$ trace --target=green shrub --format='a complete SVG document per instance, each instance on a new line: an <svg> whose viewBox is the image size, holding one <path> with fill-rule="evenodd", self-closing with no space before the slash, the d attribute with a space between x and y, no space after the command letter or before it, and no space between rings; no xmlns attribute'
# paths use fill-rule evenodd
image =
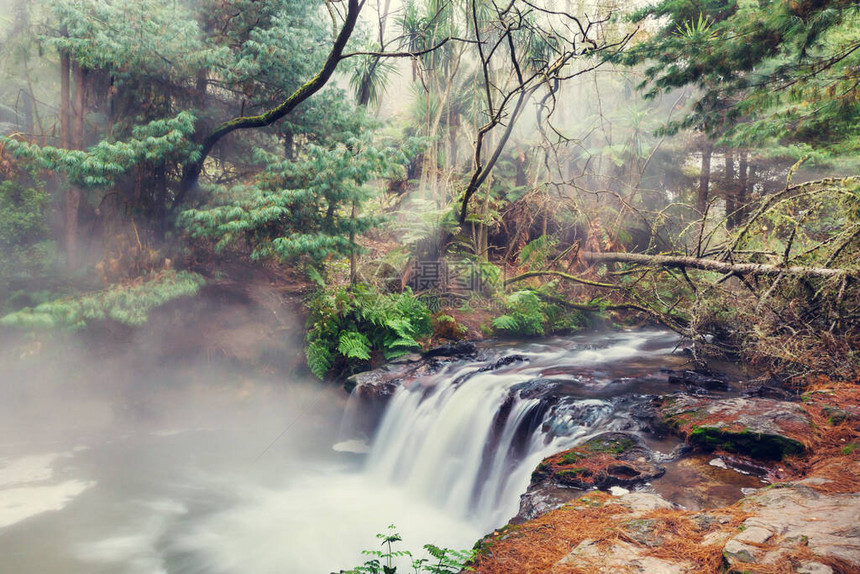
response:
<svg viewBox="0 0 860 574"><path fill-rule="evenodd" d="M549 332L562 333L576 332L587 326L587 319L581 312L573 310L553 301L563 302L556 296L540 295L546 290L542 288L540 292L528 289L517 291L507 296L505 300L506 313L494 318L491 325L495 331L510 335L521 336L540 336Z"/></svg>
<svg viewBox="0 0 860 574"><path fill-rule="evenodd" d="M194 273L186 272L165 271L145 282L131 285L116 285L104 291L48 301L31 308L25 308L0 318L0 325L28 329L51 328L62 328L79 329L87 326L88 322L110 319L131 326L143 324L152 309L178 297L196 294L203 282L202 277Z"/></svg>
<svg viewBox="0 0 860 574"><path fill-rule="evenodd" d="M3 180L8 174L0 173L0 298L6 296L12 279L30 278L50 272L56 260L56 245L47 240L48 230L46 220L50 197L41 184L28 174L20 175L21 182L10 179ZM1 308L4 301L0 301Z"/></svg>
<svg viewBox="0 0 860 574"><path fill-rule="evenodd" d="M421 347L417 340L432 333L431 314L425 304L416 298L409 289L402 293L382 294L364 285L359 285L353 288L320 289L308 303L309 313L306 355L309 368L317 376L322 378L330 371L338 367L343 371L353 371L371 361L374 352L389 361Z"/></svg>
<svg viewBox="0 0 860 574"><path fill-rule="evenodd" d="M493 320L492 325L498 331L513 335L544 335L548 318L544 310L544 304L536 293L530 290L521 290L508 295L505 300L506 314L501 315Z"/></svg>

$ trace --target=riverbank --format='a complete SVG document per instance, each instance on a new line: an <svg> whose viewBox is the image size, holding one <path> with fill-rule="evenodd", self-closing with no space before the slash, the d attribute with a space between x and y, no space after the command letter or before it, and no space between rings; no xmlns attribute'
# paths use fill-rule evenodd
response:
<svg viewBox="0 0 860 574"><path fill-rule="evenodd" d="M588 493L534 519L496 531L483 540L474 567L479 574L523 573L658 572L674 573L743 572L801 572L812 574L860 572L860 532L857 527L860 510L860 455L857 449L860 432L860 389L852 384L831 384L821 379L807 389L793 414L807 419L807 425L794 425L791 431L803 449L786 454L752 450L731 439L743 436L743 428L725 431L725 442L718 445L692 442L691 446L718 461L750 462L765 472L768 487L746 490L746 495L734 504L690 510L673 503L656 493L615 491L618 496L598 491ZM721 416L711 412L711 421L697 427L730 429L736 413L723 408ZM781 418L771 410L764 412L746 411L747 421L771 426ZM776 438L765 429L757 436L759 445ZM689 427L678 430L690 441ZM702 413L693 409L684 412L693 416ZM670 421L679 413L671 410ZM711 411L719 411L713 401Z"/></svg>
<svg viewBox="0 0 860 574"><path fill-rule="evenodd" d="M526 573L654 572L701 573L724 571L836 573L860 571L860 533L855 526L860 509L860 394L855 385L818 379L809 383L803 394L719 376L665 370L652 379L616 377L604 390L625 383L631 396L644 391L655 393L635 408L638 427L596 436L576 447L552 454L536 466L515 518L480 541L473 569L481 574ZM484 373L528 359L526 355L487 356L483 347L463 342L422 356L414 355L380 369L352 377L347 383L354 396L379 411L401 385L410 388L459 362L485 359ZM549 405L575 388L595 383L587 379L564 383L564 361L555 369L538 369L540 377L516 387L518 400L537 400ZM675 387L660 391L657 379ZM543 425L554 424L548 415Z"/></svg>

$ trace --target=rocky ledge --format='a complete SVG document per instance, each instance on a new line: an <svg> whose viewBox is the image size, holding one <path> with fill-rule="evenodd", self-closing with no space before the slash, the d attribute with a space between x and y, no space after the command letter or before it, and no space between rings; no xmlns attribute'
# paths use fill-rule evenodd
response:
<svg viewBox="0 0 860 574"><path fill-rule="evenodd" d="M859 494L824 494L802 482L758 490L735 506L705 511L688 511L673 505L655 494L636 492L613 496L598 491L582 496L535 520L496 531L480 542L478 558L473 565L477 573L564 574L596 572L682 574L724 572L794 572L810 574L852 573L860 571L860 528L858 524ZM817 487L827 483L813 480Z"/></svg>
<svg viewBox="0 0 860 574"><path fill-rule="evenodd" d="M812 421L799 404L790 402L764 398L749 398L741 397L715 400L711 398L685 395L673 395L663 398L661 407L662 423L677 432L693 446L707 450L721 450L763 460L782 460L785 456L802 454L805 450L804 437L809 435Z"/></svg>
<svg viewBox="0 0 860 574"><path fill-rule="evenodd" d="M654 463L652 454L639 437L630 433L611 432L598 435L579 446L545 459L533 473L528 491L522 496L519 513L512 522L520 522L534 518L558 506L580 494L582 490L600 489L604 490L614 486L631 487L657 478L665 472L664 468Z"/></svg>
<svg viewBox="0 0 860 574"><path fill-rule="evenodd" d="M472 565L476 574L549 574L601 572L628 573L794 572L809 574L860 573L860 386L844 384L809 391L800 403L755 397L727 398L674 395L659 400L657 419L688 441L690 450L718 451L712 462L725 460L765 472L775 484L745 491L746 495L736 503L705 510L689 510L670 502L641 485L639 493L611 487L612 494L595 490L584 495L579 488L602 488L614 484L610 466L623 463L647 476L643 463L659 469L639 439L623 433L608 433L543 461L535 472L518 517L478 543L479 552Z"/></svg>
<svg viewBox="0 0 860 574"><path fill-rule="evenodd" d="M449 363L461 360L472 360L477 358L479 353L475 344L470 342L457 342L432 349L422 354L412 353L390 362L376 369L355 374L347 378L344 383L345 390L350 393L357 392L369 398L377 398L384 399L390 396L394 391L405 380L417 379L424 376L436 373Z"/></svg>

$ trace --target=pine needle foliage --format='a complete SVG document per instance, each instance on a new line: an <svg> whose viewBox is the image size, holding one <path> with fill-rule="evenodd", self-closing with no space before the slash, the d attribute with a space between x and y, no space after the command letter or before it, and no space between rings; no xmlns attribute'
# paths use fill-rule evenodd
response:
<svg viewBox="0 0 860 574"><path fill-rule="evenodd" d="M73 184L90 188L105 187L115 183L118 177L144 162L162 161L168 158L192 161L200 156L197 146L189 140L194 130L195 116L189 112L181 112L174 117L156 120L133 128L131 137L124 141L103 140L88 150L71 150L47 146L40 146L0 136L0 143L4 144L7 151L29 163L32 167L65 172Z"/></svg>
<svg viewBox="0 0 860 574"><path fill-rule="evenodd" d="M333 255L347 255L358 249L351 237L359 236L379 223L379 218L362 212L362 207L376 192L369 182L382 177L401 174L410 157L409 149L390 147L377 147L366 137L350 136L339 143L327 145L309 144L295 161L257 150L258 160L268 167L253 183L235 188L222 196L214 207L188 210L182 214L183 224L193 237L214 240L217 251L243 240L252 247L252 259L296 260L302 258L316 264Z"/></svg>
<svg viewBox="0 0 860 574"><path fill-rule="evenodd" d="M74 330L83 328L95 321L112 320L126 325L137 326L145 323L149 312L155 308L177 298L196 294L203 282L202 277L194 273L182 271L177 272L172 270L159 273L148 280L127 285L116 285L104 291L48 301L33 308L26 308L0 318L0 326L27 329L47 329L64 328Z"/></svg>
<svg viewBox="0 0 860 574"><path fill-rule="evenodd" d="M367 366L374 355L391 360L420 348L419 339L432 334L432 316L425 304L415 297L409 289L401 293L382 294L367 286L359 285L353 288L320 289L308 303L309 313L306 355L309 368L320 379L336 368L342 371L353 371L362 366Z"/></svg>
<svg viewBox="0 0 860 574"><path fill-rule="evenodd" d="M645 64L647 95L654 96L663 91L685 86L701 88L687 116L667 126L669 132L692 126L718 136L734 146L782 148L785 155L800 156L815 153L821 158L860 151L860 93L858 87L860 56L860 4L849 0L754 2L742 0L661 0L637 11L632 17L635 22L652 26L652 35L618 58L628 64Z"/></svg>

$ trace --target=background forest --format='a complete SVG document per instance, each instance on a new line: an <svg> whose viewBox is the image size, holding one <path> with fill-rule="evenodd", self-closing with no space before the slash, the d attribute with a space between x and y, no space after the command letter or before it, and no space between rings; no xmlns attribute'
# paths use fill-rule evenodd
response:
<svg viewBox="0 0 860 574"><path fill-rule="evenodd" d="M0 33L0 326L39 338L58 330L141 325L150 310L229 273L228 262L252 260L301 290L308 309L307 364L318 377L362 369L418 348L425 342L493 334L521 336L573 331L595 324L660 323L689 337L696 358L742 358L764 373L790 379L817 373L851 380L860 370L858 259L860 232L860 7L850 0L664 0L641 6L598 0L201 0L3 0Z"/></svg>

